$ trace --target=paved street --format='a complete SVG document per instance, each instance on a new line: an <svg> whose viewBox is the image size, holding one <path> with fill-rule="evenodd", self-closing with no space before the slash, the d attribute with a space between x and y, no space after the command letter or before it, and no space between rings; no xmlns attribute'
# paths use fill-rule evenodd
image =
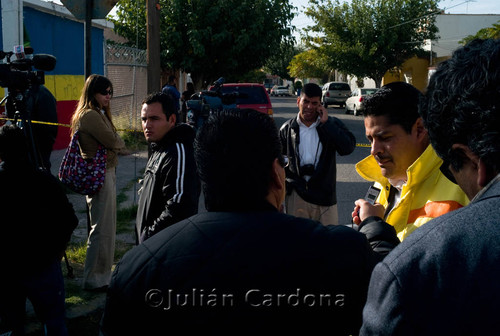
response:
<svg viewBox="0 0 500 336"><path fill-rule="evenodd" d="M350 223L351 219L351 214L355 200L364 196L370 184L361 178L355 170L354 165L360 160L369 155L370 151L369 147L363 147L358 145L352 154L345 156L337 156L337 191L339 218L339 223L344 224ZM355 135L357 144L368 144L364 131L363 117L350 114L345 114L345 109L334 106L329 106L328 111L329 115L340 119L351 131ZM271 97L274 113L274 118L279 128L288 119L296 116L298 112L298 108L296 102L296 97Z"/></svg>

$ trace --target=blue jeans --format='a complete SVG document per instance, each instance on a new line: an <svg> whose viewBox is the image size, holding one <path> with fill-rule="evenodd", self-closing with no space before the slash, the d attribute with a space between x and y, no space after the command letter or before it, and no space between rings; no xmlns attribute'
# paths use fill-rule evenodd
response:
<svg viewBox="0 0 500 336"><path fill-rule="evenodd" d="M44 335L68 335L65 319L65 302L64 281L62 273L60 260L56 260L43 269L29 276L22 278L15 278L11 280L1 280L0 297L0 314L7 327L13 332L11 336L18 335L24 335L24 321L26 313L26 299L29 299L33 306L37 317L43 323Z"/></svg>

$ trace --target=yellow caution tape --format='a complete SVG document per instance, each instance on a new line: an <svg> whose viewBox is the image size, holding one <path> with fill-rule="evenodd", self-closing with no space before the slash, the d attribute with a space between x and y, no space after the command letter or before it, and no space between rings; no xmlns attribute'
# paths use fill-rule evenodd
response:
<svg viewBox="0 0 500 336"><path fill-rule="evenodd" d="M39 121L32 121L34 120L30 121L33 123L40 124L52 125L56 126L69 127L71 126L68 124L55 123ZM142 130L126 129L117 129L117 131L128 132L142 132ZM363 147L368 148L372 146L369 144L357 143L356 146L359 147ZM6 120L14 121L14 119L0 117L0 120Z"/></svg>
<svg viewBox="0 0 500 336"><path fill-rule="evenodd" d="M31 123L40 124L51 125L55 126L68 127L68 128L72 126L68 124L66 124L56 123L40 121L36 121L32 120ZM132 132L142 132L142 130L124 129L117 129L117 131ZM10 118L8 118L0 117L0 120L10 121L14 121L14 119Z"/></svg>

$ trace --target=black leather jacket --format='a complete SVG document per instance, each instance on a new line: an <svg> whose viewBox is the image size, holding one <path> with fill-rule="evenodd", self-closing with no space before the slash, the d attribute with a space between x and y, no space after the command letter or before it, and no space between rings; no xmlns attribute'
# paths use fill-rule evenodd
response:
<svg viewBox="0 0 500 336"><path fill-rule="evenodd" d="M334 117L329 117L324 124L320 123L316 128L323 148L320 154L319 160L315 170L309 181L307 181L300 175L300 167L301 165L298 147L300 142L300 138L299 125L296 117L289 120L282 125L280 132L283 154L288 156L289 164L286 169L287 193L295 189L302 199L310 203L323 206L330 206L337 203L336 192L336 153L342 155L348 155L354 151L356 143L355 137L339 119Z"/></svg>
<svg viewBox="0 0 500 336"><path fill-rule="evenodd" d="M277 334L320 334L326 330L335 335L355 335L359 329L370 276L374 265L383 257L373 252L363 234L341 225L324 226L317 222L280 213L268 203L256 204L251 212L204 212L169 227L128 252L116 267L110 286L101 326L102 335L158 335L164 326L190 334L201 333L208 335L260 334L263 330ZM332 294L332 304L320 303L320 293ZM397 240L394 228L386 224L387 235L379 235ZM223 302L224 294L233 300ZM294 299L288 302L291 293ZM206 302L212 297L211 305ZM300 297L300 304L295 304Z"/></svg>
<svg viewBox="0 0 500 336"><path fill-rule="evenodd" d="M194 160L193 145L195 134L194 129L186 124L180 124L168 132L160 142L151 144L151 154L146 166L138 203L136 222L137 243L141 243L145 240L166 227L197 213L200 193L200 184Z"/></svg>

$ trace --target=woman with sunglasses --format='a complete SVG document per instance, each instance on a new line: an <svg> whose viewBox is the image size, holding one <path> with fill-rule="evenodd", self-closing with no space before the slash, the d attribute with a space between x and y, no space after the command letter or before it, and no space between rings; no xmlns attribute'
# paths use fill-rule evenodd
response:
<svg viewBox="0 0 500 336"><path fill-rule="evenodd" d="M110 281L114 256L116 229L116 178L115 171L118 161L117 153L124 147L124 142L119 136L113 123L109 104L113 94L113 86L109 79L103 76L93 74L88 77L84 85L76 110L71 119L71 135L79 130L79 144L84 158L91 158L95 156L99 143L106 148L107 159L104 186L94 195L86 197L89 214L89 233L83 279L83 288L92 291L105 291Z"/></svg>

